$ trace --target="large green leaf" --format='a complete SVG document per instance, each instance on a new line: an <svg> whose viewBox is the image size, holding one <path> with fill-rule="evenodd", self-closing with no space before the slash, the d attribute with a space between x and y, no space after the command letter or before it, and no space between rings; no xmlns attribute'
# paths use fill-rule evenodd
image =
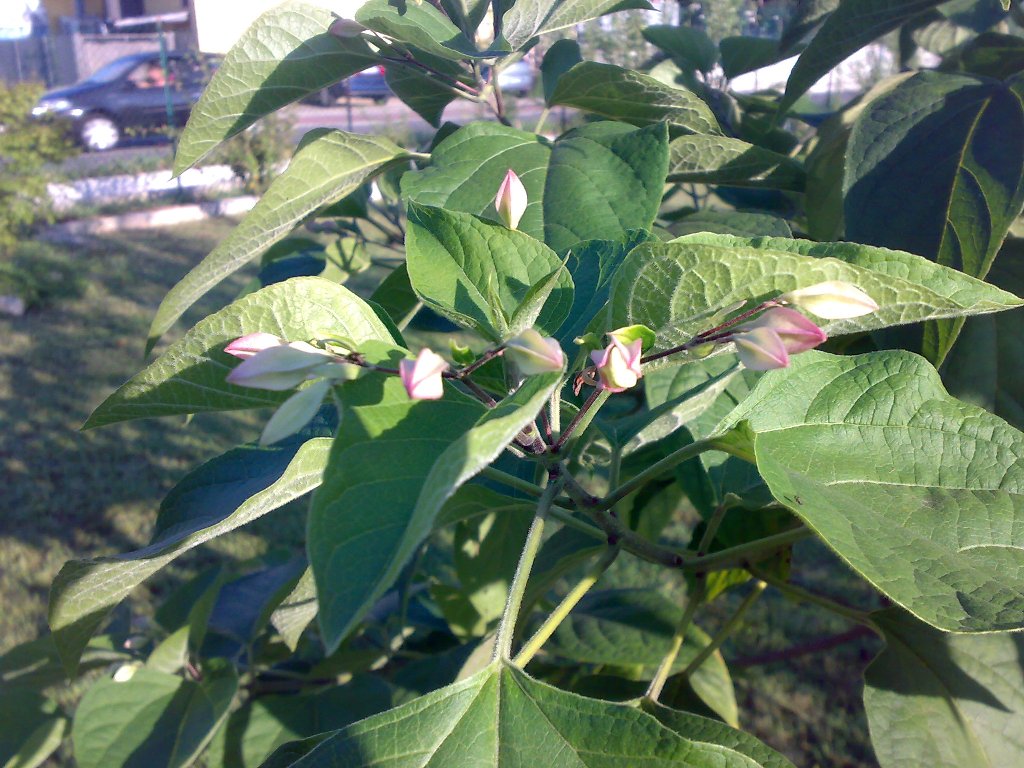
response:
<svg viewBox="0 0 1024 768"><path fill-rule="evenodd" d="M769 65L788 57L790 53L781 50L778 41L769 38L738 36L732 36L721 39L719 47L722 69L727 78L733 78L737 76Z"/></svg>
<svg viewBox="0 0 1024 768"><path fill-rule="evenodd" d="M718 49L712 40L701 30L692 27L668 25L651 25L642 30L645 39L665 52L682 69L697 70L710 73L718 59Z"/></svg>
<svg viewBox="0 0 1024 768"><path fill-rule="evenodd" d="M756 760L746 742L741 747L733 733L719 735L699 726L691 739L686 721L674 721L669 728L633 705L604 702L565 692L529 678L517 668L496 663L470 678L353 725L326 739L302 758L291 764L295 768L353 768L383 765L430 767L455 766L470 768L532 768L556 765L577 768L609 768L644 765L653 768L688 766L694 768L775 768L779 763ZM721 737L729 746L716 743Z"/></svg>
<svg viewBox="0 0 1024 768"><path fill-rule="evenodd" d="M896 608L872 614L872 621L882 631L887 646L866 669L864 699L875 754L883 768L964 768L994 768L1024 763L1024 634L965 636L940 632Z"/></svg>
<svg viewBox="0 0 1024 768"><path fill-rule="evenodd" d="M654 238L645 230L631 230L623 237L613 240L588 240L576 244L568 254L567 267L574 283L573 304L564 323L558 332L557 337L564 348L569 348L575 339L585 333L590 323L603 309L607 302L613 276L628 253L641 243Z"/></svg>
<svg viewBox="0 0 1024 768"><path fill-rule="evenodd" d="M281 445L269 448L247 447L237 448L201 466L185 477L167 496L161 508L162 527L158 528L151 544L141 549L117 556L67 562L55 578L50 593L49 622L55 642L65 665L71 671L77 667L79 658L90 637L109 612L140 583L182 554L203 543L246 524L310 491L319 484L330 446L330 438L315 438L303 444Z"/></svg>
<svg viewBox="0 0 1024 768"><path fill-rule="evenodd" d="M324 336L343 337L357 344L372 340L392 341L387 328L368 305L348 289L322 278L303 277L272 285L248 295L201 321L181 339L173 344L155 361L109 396L91 415L85 425L87 429L132 419L220 410L232 410L280 405L290 392L275 392L228 384L224 378L239 361L222 350L230 341L243 335L259 331L275 334L290 341Z"/></svg>
<svg viewBox="0 0 1024 768"><path fill-rule="evenodd" d="M1022 300L985 283L912 254L852 244L824 244L780 238L743 239L725 235L697 234L669 243L645 243L633 250L615 275L609 305L608 328L641 323L657 331L656 349L665 349L684 342L707 327L707 312L730 306L741 300L763 300L787 291L824 281L839 280L857 285L878 303L880 310L861 317L824 323L822 327L832 336L935 318L982 314L1019 306Z"/></svg>
<svg viewBox="0 0 1024 768"><path fill-rule="evenodd" d="M397 377L360 379L345 386L343 422L345 426L333 446L323 485L314 496L309 518L307 549L316 579L320 625L325 644L332 652L394 581L416 547L431 530L439 510L456 489L494 460L525 426L531 423L561 378L560 372L530 377L518 391L491 410L451 390L441 401L410 401Z"/></svg>
<svg viewBox="0 0 1024 768"><path fill-rule="evenodd" d="M1012 221L1024 207L1024 145L1018 139L1024 132L1024 111L1020 93L1003 83L963 76L925 72L910 78L869 104L856 121L849 142L844 183L846 234L852 240L911 251L980 278L986 275ZM924 354L937 364L942 361L955 339L961 324L944 322L926 330ZM913 185L914 195L904 194Z"/></svg>
<svg viewBox="0 0 1024 768"><path fill-rule="evenodd" d="M108 677L94 684L84 695L75 713L72 734L76 764L80 768L182 768L193 763L228 713L228 709L239 685L233 667L225 665L206 670L202 683L144 668L138 669L128 681L120 682Z"/></svg>
<svg viewBox="0 0 1024 768"><path fill-rule="evenodd" d="M799 164L785 156L734 138L705 135L692 135L676 138L670 145L670 156L668 181L779 189L791 191L804 191L805 173Z"/></svg>
<svg viewBox="0 0 1024 768"><path fill-rule="evenodd" d="M551 248L525 234L468 214L413 204L409 205L409 218L406 242L408 272L413 287L426 304L439 313L495 341L524 329L509 327L509 321L528 297L530 290L562 266ZM535 324L540 333L551 334L562 324L572 304L573 286L568 272L562 271Z"/></svg>
<svg viewBox="0 0 1024 768"><path fill-rule="evenodd" d="M776 237L787 238L792 236L792 231L787 220L768 214L743 211L706 209L683 216L671 223L671 231L680 237L701 233L709 233L747 237Z"/></svg>
<svg viewBox="0 0 1024 768"><path fill-rule="evenodd" d="M276 748L287 742L340 728L389 708L392 698L390 686L379 678L367 675L356 677L345 684L312 694L262 696L233 712L204 755L208 766L219 768L258 768Z"/></svg>
<svg viewBox="0 0 1024 768"><path fill-rule="evenodd" d="M307 568L290 593L284 598L271 615L270 622L290 649L295 650L302 634L315 618L318 611L314 577L311 569Z"/></svg>
<svg viewBox="0 0 1024 768"><path fill-rule="evenodd" d="M651 9L647 0L517 0L505 14L502 20L503 36L513 49L518 49L535 36L573 26L609 13L631 9Z"/></svg>
<svg viewBox="0 0 1024 768"><path fill-rule="evenodd" d="M939 4L943 0L844 0L831 12L797 61L788 79L785 94L779 106L780 114L788 110L819 78L859 49L898 27L906 21Z"/></svg>
<svg viewBox="0 0 1024 768"><path fill-rule="evenodd" d="M650 229L660 206L668 164L668 134L664 123L637 130L610 121L582 127L563 136L553 147L544 190L544 241L559 253L583 239L613 239L632 229Z"/></svg>
<svg viewBox="0 0 1024 768"><path fill-rule="evenodd" d="M951 393L959 399L978 405L1000 416L1019 429L1024 429L1024 338L1021 333L1023 313L1018 309L1010 312L968 319L942 370L943 380ZM1006 241L988 276L988 280L1004 289L1024 293L1024 240L1013 238Z"/></svg>
<svg viewBox="0 0 1024 768"><path fill-rule="evenodd" d="M727 747L745 755L763 768L794 768L793 764L781 755L749 734L735 729L716 720L689 713L671 709L645 698L639 702L641 709L655 717L662 724L685 738L693 740Z"/></svg>
<svg viewBox="0 0 1024 768"><path fill-rule="evenodd" d="M674 134L721 134L721 129L709 106L695 94L683 88L669 86L647 75L612 65L586 61L574 66L560 78L549 102L553 105L563 105L641 126L666 121Z"/></svg>
<svg viewBox="0 0 1024 768"><path fill-rule="evenodd" d="M179 174L203 158L223 141L239 133L262 117L376 63L377 57L360 38L341 38L328 32L338 17L325 8L306 2L288 2L261 15L232 47L193 110L180 140L174 166L174 174Z"/></svg>
<svg viewBox="0 0 1024 768"><path fill-rule="evenodd" d="M342 199L392 164L407 159L405 152L386 138L347 133L339 130L318 129L307 134L286 170L277 177L250 213L216 248L168 292L157 311L150 328L148 347L152 346L194 302L230 274L257 257L269 247L286 236L304 219L323 207Z"/></svg>
<svg viewBox="0 0 1024 768"><path fill-rule="evenodd" d="M804 520L840 557L886 595L929 624L948 631L971 632L1024 629L1024 435L995 416L947 395L936 372L922 357L894 350L844 358L811 351L794 357L788 370L768 372L723 426L728 427L746 420L753 431L757 466L775 498Z"/></svg>
<svg viewBox="0 0 1024 768"><path fill-rule="evenodd" d="M642 676L649 677L665 657L682 614L682 608L658 593L639 589L610 589L591 592L582 599L544 647L544 654L581 663L615 667L621 669L640 668ZM714 653L688 680L698 695L726 721L735 724L737 719L737 710L731 678L720 653ZM682 671L708 643L711 638L699 628L691 625L673 668L675 672Z"/></svg>
<svg viewBox="0 0 1024 768"><path fill-rule="evenodd" d="M402 0L369 0L358 7L355 16L356 21L386 37L408 44L434 56L454 61L488 55L478 53L472 41L437 8L429 3L406 2Z"/></svg>
<svg viewBox="0 0 1024 768"><path fill-rule="evenodd" d="M649 229L659 208L667 168L668 144L664 126L656 125L638 130L608 121L584 126L568 133L552 145L537 135L495 124L479 123L462 128L445 139L434 151L429 168L406 174L402 183L404 195L413 202L498 219L494 206L495 194L508 169L516 171L526 188L529 202L517 230L545 242L559 254L582 239L617 238L630 229Z"/></svg>

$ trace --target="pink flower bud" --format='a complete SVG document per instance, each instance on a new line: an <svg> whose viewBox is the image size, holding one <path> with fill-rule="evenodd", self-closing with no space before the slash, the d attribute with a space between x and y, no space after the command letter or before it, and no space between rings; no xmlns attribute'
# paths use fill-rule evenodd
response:
<svg viewBox="0 0 1024 768"><path fill-rule="evenodd" d="M533 328L529 328L507 341L505 354L506 358L512 361L520 373L526 376L548 372L561 371L564 365L564 354L559 344L555 339L543 336Z"/></svg>
<svg viewBox="0 0 1024 768"><path fill-rule="evenodd" d="M245 359L228 374L227 382L241 386L278 391L293 388L307 379L314 377L316 370L333 360L333 355L304 342L298 341L275 346L271 346L255 352Z"/></svg>
<svg viewBox="0 0 1024 768"><path fill-rule="evenodd" d="M627 345L612 335L611 342L605 349L592 352L590 356L597 368L601 387L613 393L621 392L634 386L642 376L640 361L642 350L642 339L638 338Z"/></svg>
<svg viewBox="0 0 1024 768"><path fill-rule="evenodd" d="M778 300L783 303L790 303L819 317L830 320L846 319L861 316L878 310L879 306L871 297L854 285L840 281L827 281L789 292L780 296Z"/></svg>
<svg viewBox="0 0 1024 768"><path fill-rule="evenodd" d="M526 209L528 202L527 192L521 181L514 171L509 169L498 191L495 201L495 207L501 221L510 229L516 229L519 222Z"/></svg>
<svg viewBox="0 0 1024 768"><path fill-rule="evenodd" d="M247 359L266 349L277 346L283 346L287 344L285 340L273 334L262 332L255 332L238 338L227 345L223 351L240 359Z"/></svg>
<svg viewBox="0 0 1024 768"><path fill-rule="evenodd" d="M443 382L442 375L449 367L448 363L439 355L427 348L422 348L415 360L402 359L399 364L399 371L401 380L410 398L416 400L433 400L440 399L443 395Z"/></svg>
<svg viewBox="0 0 1024 768"><path fill-rule="evenodd" d="M742 364L750 370L761 371L789 367L789 356L783 342L777 333L770 328L762 327L736 334L732 337L737 353Z"/></svg>
<svg viewBox="0 0 1024 768"><path fill-rule="evenodd" d="M788 354L792 355L812 349L827 340L827 334L819 327L799 312L787 308L777 307L769 309L752 322L739 326L738 331L742 332L758 328L768 328L774 331L781 340Z"/></svg>

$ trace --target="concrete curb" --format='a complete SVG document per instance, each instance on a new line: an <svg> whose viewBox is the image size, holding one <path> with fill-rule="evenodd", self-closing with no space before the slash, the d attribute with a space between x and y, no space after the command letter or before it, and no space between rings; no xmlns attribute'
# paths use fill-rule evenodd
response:
<svg viewBox="0 0 1024 768"><path fill-rule="evenodd" d="M193 204L164 207L66 222L48 227L42 234L47 239L59 241L76 240L89 236L106 234L122 231L163 227L215 218L241 215L251 210L259 199L255 196L242 196L220 200Z"/></svg>

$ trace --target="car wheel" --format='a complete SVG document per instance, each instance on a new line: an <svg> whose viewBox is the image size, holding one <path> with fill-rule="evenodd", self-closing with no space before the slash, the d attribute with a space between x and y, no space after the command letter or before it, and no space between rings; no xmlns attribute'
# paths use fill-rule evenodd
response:
<svg viewBox="0 0 1024 768"><path fill-rule="evenodd" d="M102 115L93 115L85 118L80 127L79 134L82 143L88 151L102 151L111 149L117 146L121 139L121 132L119 126L111 119Z"/></svg>

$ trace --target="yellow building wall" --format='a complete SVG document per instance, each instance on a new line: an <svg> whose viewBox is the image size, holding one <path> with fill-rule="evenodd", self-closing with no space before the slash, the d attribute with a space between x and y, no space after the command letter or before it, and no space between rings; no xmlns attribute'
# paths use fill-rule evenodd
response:
<svg viewBox="0 0 1024 768"><path fill-rule="evenodd" d="M51 26L56 25L60 17L74 17L76 8L75 0L44 0L43 4L46 10ZM85 14L102 18L106 16L106 10L104 0L85 0Z"/></svg>
<svg viewBox="0 0 1024 768"><path fill-rule="evenodd" d="M199 48L202 52L225 53L258 16L276 6L281 4L281 0L246 0L244 3L224 0L191 0L194 7L195 25ZM335 0L331 3L320 0L319 5L329 7L341 16L351 18L365 0Z"/></svg>

